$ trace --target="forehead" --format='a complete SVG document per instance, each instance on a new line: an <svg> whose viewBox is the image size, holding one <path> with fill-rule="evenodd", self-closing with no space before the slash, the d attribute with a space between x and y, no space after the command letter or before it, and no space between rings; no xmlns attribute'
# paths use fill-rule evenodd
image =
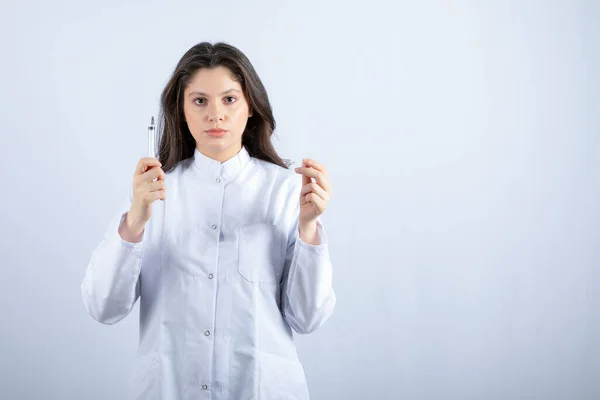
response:
<svg viewBox="0 0 600 400"><path fill-rule="evenodd" d="M189 84L186 89L186 92L198 91L210 94L217 94L229 89L236 89L241 90L241 85L234 79L234 75L228 68L221 66L213 68L202 68L195 72L191 78Z"/></svg>

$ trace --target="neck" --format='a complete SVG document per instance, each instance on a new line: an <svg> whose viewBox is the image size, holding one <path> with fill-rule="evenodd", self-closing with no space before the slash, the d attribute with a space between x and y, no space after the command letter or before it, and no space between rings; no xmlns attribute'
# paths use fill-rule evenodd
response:
<svg viewBox="0 0 600 400"><path fill-rule="evenodd" d="M240 143L239 145L235 145L223 150L219 151L214 151L211 149L204 149L198 148L198 150L204 155L221 163L223 163L232 158L236 156L240 151L242 147Z"/></svg>

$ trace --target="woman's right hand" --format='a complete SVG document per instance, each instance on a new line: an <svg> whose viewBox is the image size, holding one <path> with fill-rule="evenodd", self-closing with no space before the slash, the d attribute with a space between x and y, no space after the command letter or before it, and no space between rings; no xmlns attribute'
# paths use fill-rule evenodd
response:
<svg viewBox="0 0 600 400"><path fill-rule="evenodd" d="M137 235L141 234L147 221L151 218L152 212L152 203L158 199L163 200L166 198L165 183L165 174L161 167L162 164L154 157L145 157L139 160L134 173L133 182L133 197L131 206L126 219L128 228L132 234Z"/></svg>

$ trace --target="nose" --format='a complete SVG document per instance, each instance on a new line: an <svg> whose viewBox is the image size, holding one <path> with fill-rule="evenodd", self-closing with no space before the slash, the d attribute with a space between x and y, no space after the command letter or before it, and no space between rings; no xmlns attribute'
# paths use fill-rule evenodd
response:
<svg viewBox="0 0 600 400"><path fill-rule="evenodd" d="M224 113L221 108L217 105L215 105L209 108L208 117L210 122L221 121L225 120L224 119Z"/></svg>

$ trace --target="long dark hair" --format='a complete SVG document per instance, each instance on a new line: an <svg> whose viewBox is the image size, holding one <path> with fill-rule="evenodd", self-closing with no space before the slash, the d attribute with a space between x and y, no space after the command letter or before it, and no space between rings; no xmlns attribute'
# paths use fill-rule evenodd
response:
<svg viewBox="0 0 600 400"><path fill-rule="evenodd" d="M208 42L202 42L195 45L184 54L178 63L169 81L163 90L161 96L161 105L158 122L159 143L158 148L158 158L165 173L170 171L181 161L194 155L196 144L184 118L183 104L184 98L184 91L194 74L201 68L211 68L222 66L230 70L234 78L241 86L253 115L249 118L242 136L242 144L247 150L250 156L272 163L287 169L291 163L287 160L283 160L277 153L272 145L271 138L276 126L272 110L267 93L258 75L246 55L235 47L223 42L212 44Z"/></svg>

